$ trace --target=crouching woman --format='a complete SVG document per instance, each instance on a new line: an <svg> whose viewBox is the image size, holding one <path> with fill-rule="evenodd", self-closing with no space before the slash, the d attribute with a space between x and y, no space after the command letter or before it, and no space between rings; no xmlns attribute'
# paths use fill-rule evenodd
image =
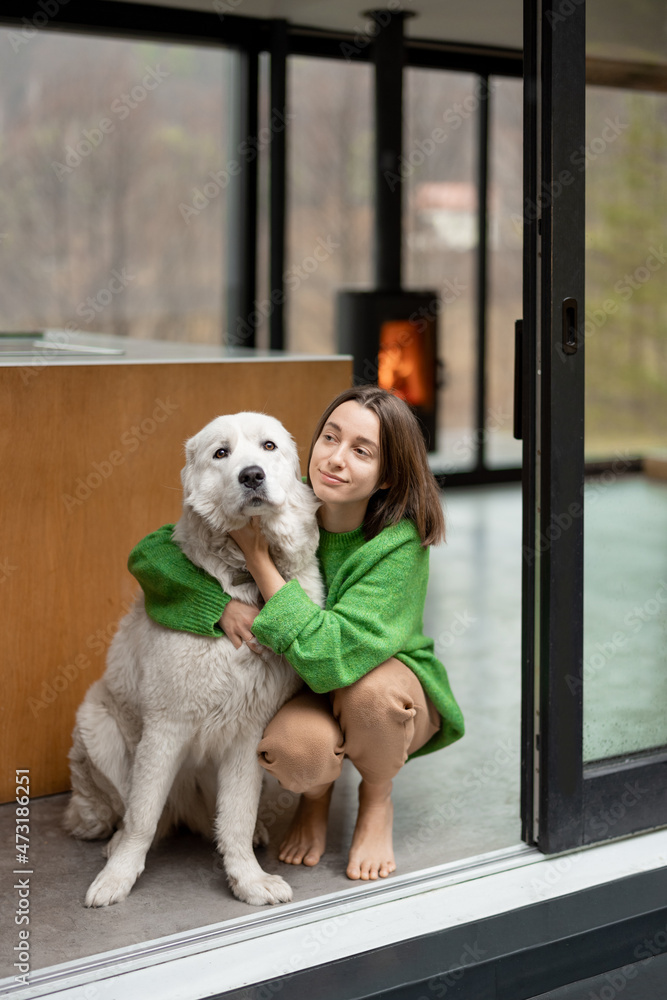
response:
<svg viewBox="0 0 667 1000"><path fill-rule="evenodd" d="M392 780L408 759L446 747L464 734L463 720L444 667L434 655L434 642L423 635L423 618L429 568L429 546L444 540L444 521L437 485L429 468L421 431L409 407L396 396L372 385L345 390L327 407L315 430L308 463L308 481L321 503L319 557L327 593L324 610L310 600L296 580L285 582L274 564L256 518L233 534L265 603L261 609L229 598L217 582L190 563L171 539L171 525L145 538L130 556L130 568L145 591L147 613L165 627L185 618L189 630L208 636L225 634L237 646L259 642L286 657L307 687L284 705L269 724L258 747L258 762L286 788L301 794L298 807L279 851L280 861L315 866L325 850L328 813L333 786L347 756L361 774L358 815L348 858L347 874L350 879L376 879L394 872Z"/></svg>

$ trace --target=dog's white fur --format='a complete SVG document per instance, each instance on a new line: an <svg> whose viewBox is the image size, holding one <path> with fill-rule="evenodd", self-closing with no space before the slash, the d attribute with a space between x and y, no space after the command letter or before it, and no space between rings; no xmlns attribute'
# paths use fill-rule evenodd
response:
<svg viewBox="0 0 667 1000"><path fill-rule="evenodd" d="M270 650L235 649L228 637L210 638L160 627L146 615L142 594L121 623L109 650L105 675L91 687L78 711L70 756L73 792L65 817L65 827L76 837L89 839L108 836L118 827L106 848L107 864L89 887L86 906L104 906L125 899L143 869L150 844L177 822L215 838L233 894L252 905L290 901L291 889L281 877L265 873L253 855L253 835L265 844L268 838L257 816L262 777L256 750L266 724L302 683L289 664ZM182 514L173 536L189 559L217 579L228 594L247 603L262 603L255 581L243 581L244 556L227 534L258 515L276 565L285 579L297 578L311 598L321 606L324 594L316 558L318 531L315 514L319 502L301 480L296 446L282 424L267 415L249 412L216 418L187 443Z"/></svg>

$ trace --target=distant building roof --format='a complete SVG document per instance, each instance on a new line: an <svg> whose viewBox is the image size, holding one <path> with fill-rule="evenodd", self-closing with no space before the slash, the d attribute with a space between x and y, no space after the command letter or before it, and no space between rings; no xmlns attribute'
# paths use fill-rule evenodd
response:
<svg viewBox="0 0 667 1000"><path fill-rule="evenodd" d="M418 210L444 210L475 213L477 209L477 193L475 185L471 182L446 182L426 182L417 186L414 197L414 207Z"/></svg>

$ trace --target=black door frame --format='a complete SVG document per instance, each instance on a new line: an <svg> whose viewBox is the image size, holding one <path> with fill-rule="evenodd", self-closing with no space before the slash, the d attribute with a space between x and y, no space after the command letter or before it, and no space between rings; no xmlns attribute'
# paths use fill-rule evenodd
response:
<svg viewBox="0 0 667 1000"><path fill-rule="evenodd" d="M563 350L563 301L575 302L584 317L584 175L573 173L569 156L585 143L585 10L583 2L565 18L555 19L554 0L524 0L524 312L523 323L525 412L524 447L523 632L524 697L523 838L551 854L581 844L582 800L582 689L566 682L566 677L581 676L583 639L583 523L580 494L584 476L583 453L584 341Z"/></svg>

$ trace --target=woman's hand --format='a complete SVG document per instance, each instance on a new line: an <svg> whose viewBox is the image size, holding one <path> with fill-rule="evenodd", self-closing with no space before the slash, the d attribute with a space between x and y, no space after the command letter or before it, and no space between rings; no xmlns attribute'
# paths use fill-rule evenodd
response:
<svg viewBox="0 0 667 1000"><path fill-rule="evenodd" d="M220 620L220 625L226 635L238 650L244 642L257 653L257 643L251 631L252 625L260 609L254 605L249 605L237 600L231 599L225 608Z"/></svg>
<svg viewBox="0 0 667 1000"><path fill-rule="evenodd" d="M230 536L240 548L245 558L247 568L254 579L265 601L269 600L285 583L274 563L269 552L269 544L261 530L259 517L253 517L243 528L228 532Z"/></svg>
<svg viewBox="0 0 667 1000"><path fill-rule="evenodd" d="M269 550L269 545L267 540L261 530L259 517L252 517L245 526L234 531L230 531L229 535L242 551L247 560L253 561L257 557L268 556Z"/></svg>

